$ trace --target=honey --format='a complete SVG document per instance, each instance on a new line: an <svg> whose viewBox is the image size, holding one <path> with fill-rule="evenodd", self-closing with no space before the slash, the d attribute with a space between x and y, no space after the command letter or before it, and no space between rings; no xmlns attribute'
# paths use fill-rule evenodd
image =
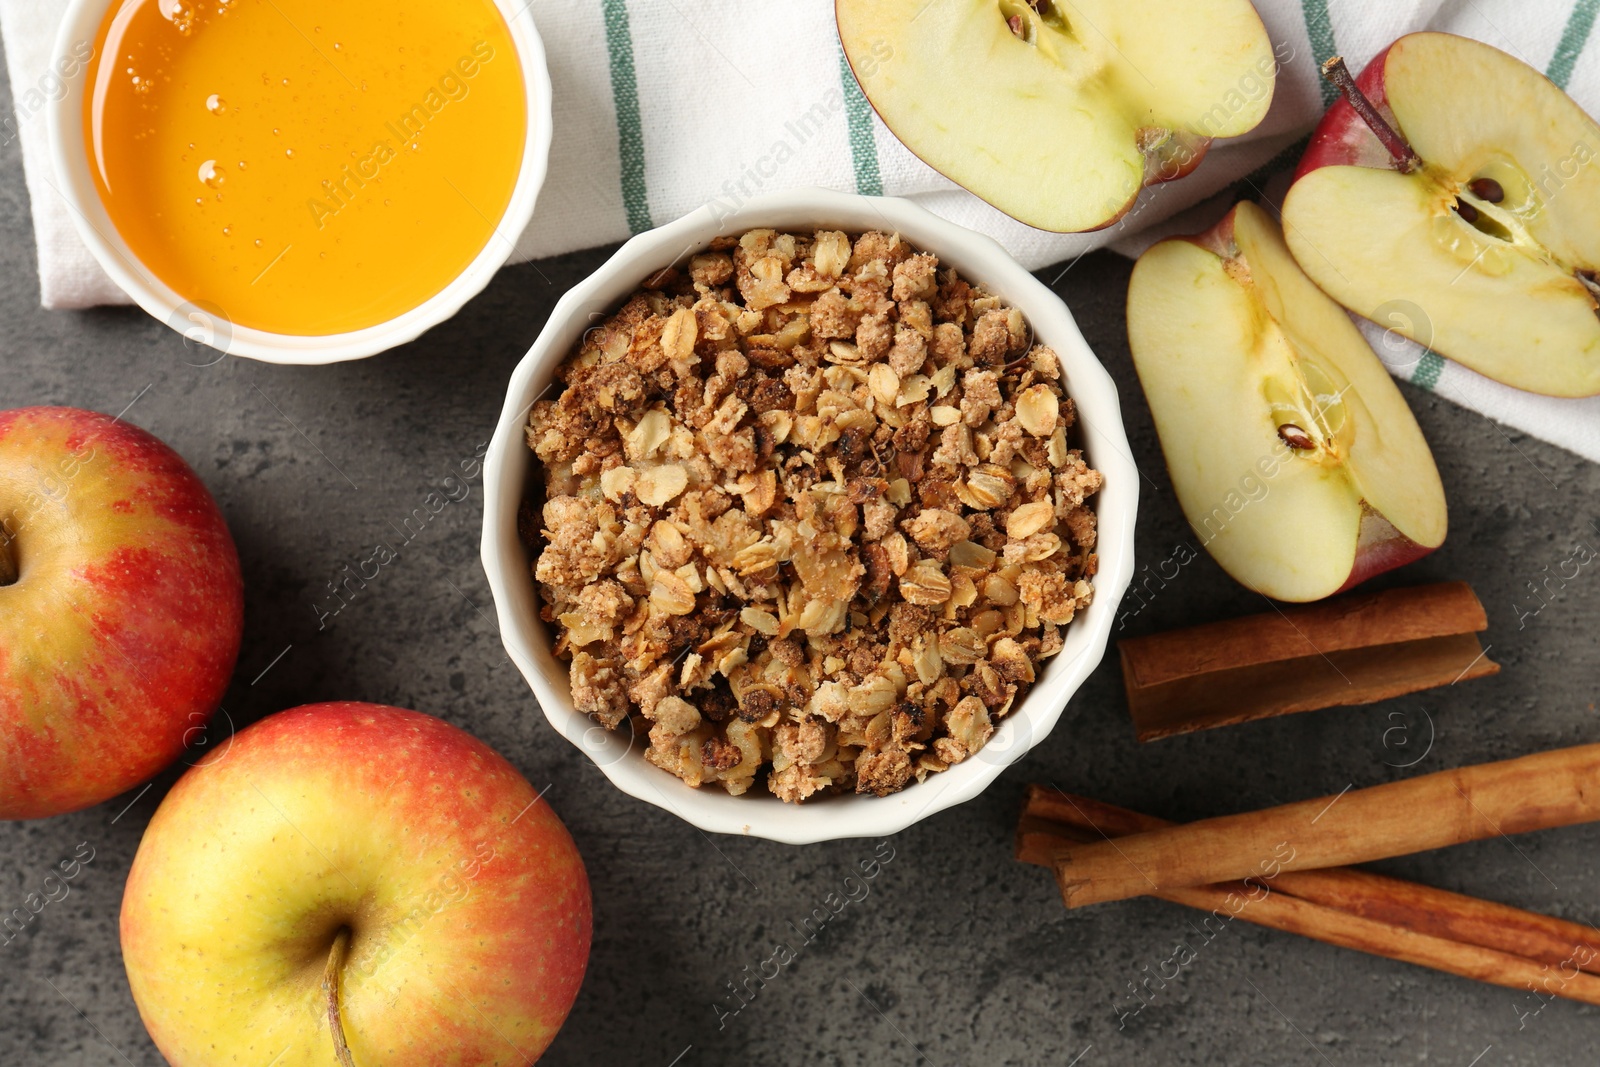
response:
<svg viewBox="0 0 1600 1067"><path fill-rule="evenodd" d="M488 244L516 238L497 230L519 175L528 121L522 72L508 26L491 0L118 0L101 26L85 101L84 130L96 187L119 234L142 266L190 302L212 305L237 325L283 334L326 335L377 325L419 305L451 283Z"/></svg>

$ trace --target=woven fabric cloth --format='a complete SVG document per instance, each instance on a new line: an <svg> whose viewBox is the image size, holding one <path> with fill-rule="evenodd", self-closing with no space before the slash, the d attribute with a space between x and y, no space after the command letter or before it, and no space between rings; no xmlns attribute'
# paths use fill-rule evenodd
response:
<svg viewBox="0 0 1600 1067"><path fill-rule="evenodd" d="M517 243L515 262L610 243L718 199L730 204L787 187L814 186L911 197L942 216L992 235L1031 268L1072 260L1103 245L1132 255L1167 232L1205 227L1225 208L1221 195L1269 198L1273 178L1294 165L1309 131L1333 94L1317 73L1322 60L1341 53L1356 71L1397 36L1418 29L1446 30L1489 42L1545 72L1593 114L1600 114L1600 48L1591 36L1600 0L1261 0L1257 4L1275 45L1281 71L1268 120L1246 137L1215 146L1194 176L1149 190L1117 226L1089 235L1052 235L1020 225L948 182L910 154L876 118L847 71L827 0L531 0L555 82L551 168L533 222ZM4 137L20 138L38 245L41 301L53 309L126 302L77 237L49 165L44 113L50 95L59 91L56 35L62 0L0 0L0 24L15 106ZM1394 375L1600 463L1600 399L1566 400L1538 397L1500 385L1378 329L1368 334Z"/></svg>

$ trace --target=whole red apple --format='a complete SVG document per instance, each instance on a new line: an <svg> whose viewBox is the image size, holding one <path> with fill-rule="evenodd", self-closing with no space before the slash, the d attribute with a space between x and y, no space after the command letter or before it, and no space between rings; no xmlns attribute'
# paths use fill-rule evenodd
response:
<svg viewBox="0 0 1600 1067"><path fill-rule="evenodd" d="M222 698L239 652L243 621L242 583L237 553L223 517L204 485L178 455L148 432L106 415L64 407L39 407L0 412L0 753L0 819L34 818L73 811L110 798L155 774L174 759L207 722Z"/></svg>
<svg viewBox="0 0 1600 1067"><path fill-rule="evenodd" d="M295 708L252 725L191 769L165 798L145 833L129 875L121 913L121 944L134 999L155 1043L172 1067L254 1064L293 1067L353 1062L361 1067L522 1067L538 1057L556 1034L580 988L591 942L591 900L585 868L567 829L521 774L484 743L432 716L392 707L343 701Z"/></svg>

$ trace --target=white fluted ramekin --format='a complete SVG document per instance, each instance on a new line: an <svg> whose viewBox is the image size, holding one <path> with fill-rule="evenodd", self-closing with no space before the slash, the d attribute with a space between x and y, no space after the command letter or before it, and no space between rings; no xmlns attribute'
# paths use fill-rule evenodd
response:
<svg viewBox="0 0 1600 1067"><path fill-rule="evenodd" d="M512 376L503 410L486 457L482 554L505 646L556 730L588 755L617 787L706 831L755 836L793 844L892 834L928 815L971 799L1051 731L1072 695L1103 658L1119 602L1134 573L1133 547L1139 476L1126 439L1115 385L1080 334L1065 304L990 238L950 223L903 199L863 197L820 190L797 190L758 197L731 209L715 203L628 241L609 261L562 297L540 335ZM567 665L552 654L553 632L539 618L540 600L517 528L517 510L538 471L523 434L529 411L586 330L618 308L651 274L703 250L715 237L760 227L804 231L823 229L895 231L1024 312L1037 338L1059 353L1067 392L1077 404L1079 435L1089 463L1104 473L1105 486L1097 497L1099 569L1093 602L1066 628L1064 649L1044 664L1036 682L979 754L888 797L840 795L789 805L758 789L736 798L715 787L695 789L644 760L645 738L606 731L572 706Z"/></svg>

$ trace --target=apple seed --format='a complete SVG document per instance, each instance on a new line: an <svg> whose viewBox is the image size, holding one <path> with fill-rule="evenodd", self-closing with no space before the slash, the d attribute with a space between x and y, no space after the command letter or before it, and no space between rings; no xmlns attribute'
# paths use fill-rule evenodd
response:
<svg viewBox="0 0 1600 1067"><path fill-rule="evenodd" d="M1500 204L1504 199L1504 191L1502 185L1493 178L1481 177L1470 182L1467 187L1469 192L1479 199L1492 204Z"/></svg>
<svg viewBox="0 0 1600 1067"><path fill-rule="evenodd" d="M1315 441L1301 428L1293 424L1285 424L1278 427L1278 433L1281 439L1293 449L1300 451L1313 450L1316 446Z"/></svg>
<svg viewBox="0 0 1600 1067"><path fill-rule="evenodd" d="M1478 210L1469 203L1458 199L1454 206L1454 210L1458 213L1463 220L1469 223L1476 223L1480 216Z"/></svg>
<svg viewBox="0 0 1600 1067"><path fill-rule="evenodd" d="M1020 39L1025 39L1022 19L1020 15L1012 15L1007 19L1007 23L1012 33Z"/></svg>
<svg viewBox="0 0 1600 1067"><path fill-rule="evenodd" d="M1341 56L1335 56L1324 63L1321 69L1325 78L1340 89L1351 106L1396 161L1396 168L1402 173L1410 173L1422 165L1422 160L1402 136L1382 115L1357 85Z"/></svg>

